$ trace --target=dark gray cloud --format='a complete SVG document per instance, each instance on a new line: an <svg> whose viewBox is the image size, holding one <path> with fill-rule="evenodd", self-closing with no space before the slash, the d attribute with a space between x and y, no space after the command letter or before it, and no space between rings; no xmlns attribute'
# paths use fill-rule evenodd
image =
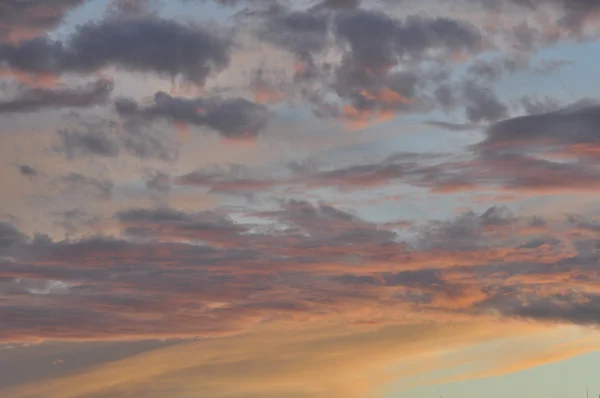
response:
<svg viewBox="0 0 600 398"><path fill-rule="evenodd" d="M361 4L362 0L323 0L315 6L316 9L323 8L335 9L354 8L358 8Z"/></svg>
<svg viewBox="0 0 600 398"><path fill-rule="evenodd" d="M179 155L177 143L164 132L160 131L128 121L121 126L117 122L107 119L87 117L76 114L71 127L58 130L59 142L54 146L54 150L65 155L69 159L88 156L94 156L114 158L118 156L122 149L133 156L143 159L158 159L166 161L175 161Z"/></svg>
<svg viewBox="0 0 600 398"><path fill-rule="evenodd" d="M350 50L350 58L359 65L363 67L379 68L394 65L402 58L415 59L422 57L428 50L464 51L470 53L481 51L481 37L476 29L464 22L443 18L432 19L412 16L403 21L397 20L379 12L363 10L354 10L340 13L335 17L335 29L339 38L348 43Z"/></svg>
<svg viewBox="0 0 600 398"><path fill-rule="evenodd" d="M447 111L453 109L457 104L458 99L456 94L450 84L445 83L441 83L434 91L434 96L436 100L441 106L443 110Z"/></svg>
<svg viewBox="0 0 600 398"><path fill-rule="evenodd" d="M99 80L84 86L73 88L30 88L23 86L19 87L16 94L6 99L0 100L0 113L7 113L30 112L47 109L74 108L90 107L91 106L105 103L113 89L113 82L106 80Z"/></svg>
<svg viewBox="0 0 600 398"><path fill-rule="evenodd" d="M488 299L481 303L479 307L487 310L492 309L499 312L504 316L531 319L544 322L567 323L590 326L597 326L600 322L600 297L596 294L580 291L576 289L568 289L564 292L551 294L543 294L542 286L532 289L530 287L517 285L512 287L512 292L508 294L500 289L493 291Z"/></svg>
<svg viewBox="0 0 600 398"><path fill-rule="evenodd" d="M135 119L140 122L155 119L163 119L173 122L185 123L197 126L208 127L216 131L225 138L234 139L252 139L257 137L260 132L266 128L269 116L267 108L262 105L240 98L227 99L213 98L199 98L191 99L179 97L175 97L163 92L157 92L154 97L154 103L144 107L132 99L118 99L114 105L121 116Z"/></svg>
<svg viewBox="0 0 600 398"><path fill-rule="evenodd" d="M279 176L260 174L250 168L237 165L231 165L227 168L219 167L210 167L194 171L176 178L174 183L185 186L193 186L207 188L212 192L235 194L253 194L267 191L272 188L286 188L295 187L299 189L312 188L336 188L343 191L360 190L402 181L407 182L412 178L422 176L423 174L440 172L421 163L438 157L438 155L410 153L396 153L377 162L353 165L342 167L326 167L321 165L292 162L278 167Z"/></svg>
<svg viewBox="0 0 600 398"><path fill-rule="evenodd" d="M476 54L483 49L483 40L478 30L466 22L444 18L425 18L413 16L403 19L396 19L382 12L352 7L330 7L328 12L324 11L327 7L318 6L304 11L282 11L273 16L267 15L266 29L261 37L297 55L296 79L298 83L317 80L327 86L316 93L309 90L303 92L304 98L312 104L315 114L320 117L349 117L356 112L358 118L368 115L376 118L380 114L387 117L397 112L430 110L434 102L423 93L434 90L441 83L431 70L422 70L417 66L424 60L441 60L461 54ZM315 63L316 55L333 46L343 52L342 63L337 65ZM350 108L343 109L326 103L323 98L327 90L333 90ZM397 65L405 66L404 71L391 71Z"/></svg>
<svg viewBox="0 0 600 398"><path fill-rule="evenodd" d="M24 176L30 177L34 177L38 174L36 168L35 170L32 166L25 164L23 164L18 166L19 172Z"/></svg>
<svg viewBox="0 0 600 398"><path fill-rule="evenodd" d="M178 143L167 135L164 131L153 129L149 126L144 126L134 121L127 121L124 125L125 133L118 138L122 146L133 156L143 159L158 159L171 162L177 160L180 154Z"/></svg>
<svg viewBox="0 0 600 398"><path fill-rule="evenodd" d="M472 80L467 80L463 87L463 93L466 103L466 114L469 120L474 123L485 122L494 122L508 117L508 108L498 97L493 88L482 85Z"/></svg>
<svg viewBox="0 0 600 398"><path fill-rule="evenodd" d="M487 137L480 145L481 149L507 148L524 149L545 146L584 144L595 145L600 135L600 106L587 100L561 109L540 114L517 117L500 122L492 126L487 132Z"/></svg>
<svg viewBox="0 0 600 398"><path fill-rule="evenodd" d="M419 269L421 270L405 271L394 273L385 273L366 275L359 275L347 274L335 277L331 279L345 284L362 285L376 285L392 287L401 287L417 289L422 292L435 291L438 293L444 293L457 296L460 295L460 288L447 282L443 278L443 272L437 269Z"/></svg>
<svg viewBox="0 0 600 398"><path fill-rule="evenodd" d="M247 228L236 224L228 217L220 215L214 212L207 211L196 213L187 213L163 207L155 209L134 209L117 213L116 217L123 226L125 233L132 236L151 237L162 237L186 239L219 243L226 239L235 239L234 235L244 232Z"/></svg>
<svg viewBox="0 0 600 398"><path fill-rule="evenodd" d="M64 153L70 159L81 156L96 155L106 157L117 157L120 151L119 146L110 133L101 128L94 128L94 126L88 125L88 128L83 131L64 129L58 131L61 143L56 149Z"/></svg>
<svg viewBox="0 0 600 398"><path fill-rule="evenodd" d="M0 222L0 250L9 248L15 245L22 244L26 243L26 236L20 231L10 223Z"/></svg>
<svg viewBox="0 0 600 398"><path fill-rule="evenodd" d="M202 85L210 74L227 66L229 61L229 42L204 28L152 17L139 18L108 19L98 22L92 22L79 26L74 34L64 41L54 41L46 37L24 41L19 44L0 44L0 66L24 72L61 74L66 73L92 73L109 66L114 66L131 71L155 73L162 76L175 77L180 76L191 82Z"/></svg>
<svg viewBox="0 0 600 398"><path fill-rule="evenodd" d="M420 235L415 244L420 250L472 250L484 246L487 242L482 233L484 226L484 220L482 216L472 212L467 212L450 221L436 222L426 225L423 229L419 231Z"/></svg>
<svg viewBox="0 0 600 398"><path fill-rule="evenodd" d="M297 54L302 55L318 52L324 49L327 44L327 38L330 22L328 14L311 11L295 11L293 12L279 13L274 16L270 17L260 37L266 40L289 50Z"/></svg>

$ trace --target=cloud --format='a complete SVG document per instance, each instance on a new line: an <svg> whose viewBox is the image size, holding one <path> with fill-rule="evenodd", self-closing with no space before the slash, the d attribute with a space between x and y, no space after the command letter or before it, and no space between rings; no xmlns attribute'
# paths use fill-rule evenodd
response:
<svg viewBox="0 0 600 398"><path fill-rule="evenodd" d="M58 131L61 143L57 149L64 152L68 158L72 158L80 156L95 155L107 157L116 157L119 153L119 146L108 133L102 130L93 130L84 132L62 129Z"/></svg>
<svg viewBox="0 0 600 398"><path fill-rule="evenodd" d="M86 115L75 114L69 127L61 128L57 131L58 141L53 147L54 151L65 155L68 160L85 157L117 158L123 150L133 156L142 159L157 159L165 161L174 161L179 157L178 144L164 132L132 122L119 123L110 119L96 118Z"/></svg>
<svg viewBox="0 0 600 398"><path fill-rule="evenodd" d="M344 191L360 190L377 186L383 186L398 181L409 181L411 177L418 176L433 170L424 163L430 160L435 160L439 156L428 154L406 153L397 153L378 161L368 163L337 167L321 165L317 167L303 167L293 162L277 168L276 173L258 173L254 170L238 166L207 168L185 174L175 179L176 184L184 186L192 186L209 188L211 192L217 193L240 194L256 194L274 189L291 187L312 189L325 188L334 188Z"/></svg>
<svg viewBox="0 0 600 398"><path fill-rule="evenodd" d="M315 328L310 326L299 329L291 329L284 326L277 328L262 328L256 333L226 338L194 342L152 351L111 363L94 367L82 373L30 386L19 386L7 392L16 398L27 398L41 396L71 398L87 396L109 396L117 398L143 394L151 398L164 396L167 391L183 398L205 395L216 397L313 397L317 396L346 397L384 396L388 388L386 384L404 376L421 376L431 370L445 370L467 358L480 365L484 364L483 358L469 356L466 347L495 338L498 352L514 344L510 337L519 336L529 342L539 338L543 330L529 325L510 322L498 325L484 320L477 322L457 322L452 325L420 324L396 325L384 328L364 328L350 329L336 326ZM532 367L539 363L521 354L516 354L515 363L526 362ZM559 334L548 340L548 346L559 340L565 334ZM389 366L402 365L399 371L389 372Z"/></svg>
<svg viewBox="0 0 600 398"><path fill-rule="evenodd" d="M526 299L521 302L507 299L499 300L490 299L499 310L505 315L545 321L560 322L570 322L582 325L597 325L600 321L600 313L597 306L600 302L600 295L596 294L587 294L575 291L565 293L544 294L542 297L534 297Z"/></svg>
<svg viewBox="0 0 600 398"><path fill-rule="evenodd" d="M1 100L0 103L0 113L7 113L30 112L47 109L74 108L88 107L105 103L113 89L113 82L106 80L99 80L84 86L75 88L33 88L19 87L16 94L10 98Z"/></svg>
<svg viewBox="0 0 600 398"><path fill-rule="evenodd" d="M254 139L266 128L268 121L268 109L262 105L240 98L227 99L213 98L199 98L191 99L180 97L175 97L163 92L157 92L154 97L154 103L145 107L141 106L134 99L125 98L117 100L115 104L117 110L121 116L140 120L157 119L163 119L177 123L183 123L210 128L217 131L223 137L229 139Z"/></svg>
<svg viewBox="0 0 600 398"><path fill-rule="evenodd" d="M76 74L90 74L110 66L124 69L128 71L146 72L172 78L181 77L190 82L202 85L210 74L226 67L229 61L229 42L206 29L169 20L150 17L138 18L112 18L79 26L75 33L63 41L57 41L44 37L23 41L17 44L0 43L0 66L27 73Z"/></svg>
<svg viewBox="0 0 600 398"><path fill-rule="evenodd" d="M160 193L168 193L171 189L171 177L167 174L160 171L155 171L148 172L148 178L146 181L146 186L149 191Z"/></svg>
<svg viewBox="0 0 600 398"><path fill-rule="evenodd" d="M176 185L208 188L210 193L232 195L265 195L277 193L288 193L325 188L334 189L340 193L365 190L374 187L388 188L402 186L426 188L433 193L442 194L481 190L495 191L499 195L508 193L521 194L546 194L566 192L573 189L582 192L593 192L598 186L598 174L595 166L598 157L593 144L585 145L575 144L571 146L549 145L546 149L547 156L558 155L568 160L564 161L528 154L527 149L540 151L544 146L523 146L489 147L486 140L472 146L473 151L463 160L456 160L446 154L400 153L362 164L343 165L336 167L322 165L310 170L295 169L293 164L281 166L275 170L258 172L254 170L241 168L222 168L197 170L174 179ZM547 139L544 144L552 144Z"/></svg>
<svg viewBox="0 0 600 398"><path fill-rule="evenodd" d="M21 244L26 242L26 238L24 234L12 225L4 222L0 222L0 249L4 249L9 248L16 244Z"/></svg>
<svg viewBox="0 0 600 398"><path fill-rule="evenodd" d="M150 209L138 208L117 212L111 220L92 220L97 231L107 223L117 235L102 235L59 241L40 236L31 239L9 224L4 224L0 279L60 281L71 286L64 295L43 303L29 301L26 292L6 294L0 314L11 321L2 326L4 341L61 340L113 340L180 337L212 337L250 332L259 324L280 324L321 323L340 316L350 324L386 325L399 322L407 316L419 321L443 322L444 317L478 319L489 315L558 323L599 324L592 310L600 285L593 267L597 258L595 235L563 234L574 225L568 220L541 223L538 219L520 218L505 208L493 207L481 213L468 212L452 220L427 222L423 225L389 225L366 221L354 214L329 205L295 201L281 201L279 209L237 214L220 211L184 212L165 207ZM86 189L97 198L110 188L99 181L75 175L73 189ZM248 217L255 222L235 222L238 216ZM399 231L410 232L411 238L400 239ZM59 317L48 315L58 311Z"/></svg>
<svg viewBox="0 0 600 398"><path fill-rule="evenodd" d="M3 2L0 5L0 41L11 41L16 42L26 39L30 39L58 26L68 12L85 2L82 0L51 0L41 3L31 0L11 2Z"/></svg>
<svg viewBox="0 0 600 398"><path fill-rule="evenodd" d="M488 130L486 139L479 146L484 149L520 148L527 149L534 146L573 145L579 144L588 145L593 145L596 140L597 130L595 126L600 113L600 106L588 101L582 101L560 109L539 114L523 116L506 120L494 125Z"/></svg>
<svg viewBox="0 0 600 398"><path fill-rule="evenodd" d="M36 168L35 170L32 166L25 164L23 164L18 166L19 172L24 176L30 177L34 177L38 174Z"/></svg>
<svg viewBox="0 0 600 398"><path fill-rule="evenodd" d="M87 195L102 200L109 200L112 195L113 182L107 179L99 179L91 177L87 177L79 173L72 172L57 179L55 183L58 188L65 193L72 195Z"/></svg>
<svg viewBox="0 0 600 398"><path fill-rule="evenodd" d="M320 8L330 8L334 9L343 8L357 8L361 5L361 0L324 0L315 7Z"/></svg>
<svg viewBox="0 0 600 398"><path fill-rule="evenodd" d="M496 121L506 118L508 115L508 108L498 98L493 90L487 87L482 86L473 81L467 81L463 88L463 94L467 102L466 113L468 118L471 122Z"/></svg>
<svg viewBox="0 0 600 398"><path fill-rule="evenodd" d="M292 11L290 12L283 12L270 16L264 29L261 33L260 37L264 39L300 55L309 54L323 50L327 44L327 36L329 28L329 19L326 14L313 12L299 11Z"/></svg>
<svg viewBox="0 0 600 398"><path fill-rule="evenodd" d="M382 13L364 10L356 10L339 14L335 20L335 26L338 37L349 44L350 50L348 55L354 62L363 67L378 68L397 64L400 58L418 58L424 56L427 51L435 50L477 52L481 49L481 39L477 30L473 27L463 22L444 18L431 19L412 16L402 22L394 19Z"/></svg>
<svg viewBox="0 0 600 398"><path fill-rule="evenodd" d="M430 92L435 90L442 84L438 70L434 71L424 66L429 61L440 63L439 69L443 69L441 62L448 58L475 56L484 48L482 36L477 28L465 21L442 17L430 18L412 16L402 19L393 17L381 11L352 7L326 7L321 3L314 7L301 11L281 10L273 15L267 13L264 31L259 34L260 38L292 52L296 56L295 83L301 86L303 99L312 105L314 113L320 117L333 117L349 121L353 128L364 128L373 122L389 120L400 112L426 112L431 110L434 104ZM328 94L336 94L342 103L324 101L323 97ZM340 62L325 60L333 51L341 57ZM318 88L314 88L315 81L319 83Z"/></svg>
<svg viewBox="0 0 600 398"><path fill-rule="evenodd" d="M201 241L213 244L227 243L227 235L231 239L248 229L235 223L227 217L208 211L195 214L190 214L165 208L161 208L154 210L136 209L117 213L116 217L124 228L124 232L129 235L147 237L159 237L165 239L184 239L192 241Z"/></svg>

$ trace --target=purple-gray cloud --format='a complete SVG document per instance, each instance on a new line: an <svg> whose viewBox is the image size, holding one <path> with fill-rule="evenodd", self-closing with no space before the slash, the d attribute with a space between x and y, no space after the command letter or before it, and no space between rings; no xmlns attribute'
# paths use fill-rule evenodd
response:
<svg viewBox="0 0 600 398"><path fill-rule="evenodd" d="M207 29L174 21L149 16L136 18L114 18L80 25L73 34L63 41L58 41L43 37L23 41L17 44L4 43L0 45L0 66L21 72L32 73L48 73L58 75L66 73L87 74L93 73L107 67L117 67L129 71L148 72L171 78L180 77L197 84L204 84L209 75L222 69L228 65L230 45L228 41Z"/></svg>

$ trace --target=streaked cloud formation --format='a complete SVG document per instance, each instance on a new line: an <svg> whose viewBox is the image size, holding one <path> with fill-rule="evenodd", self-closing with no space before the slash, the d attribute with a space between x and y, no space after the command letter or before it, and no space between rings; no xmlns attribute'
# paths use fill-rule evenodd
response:
<svg viewBox="0 0 600 398"><path fill-rule="evenodd" d="M599 221L596 195L600 182L599 108L592 89L599 33L598 4L593 1L460 0L450 5L441 1L342 0L304 1L104 1L0 2L0 150L2 183L0 231L0 364L37 353L55 370L41 368L12 382L0 378L0 392L15 397L193 397L365 397L414 392L413 387L502 375L598 350L596 329L600 323ZM511 358L503 354L519 343L524 347Z"/></svg>
<svg viewBox="0 0 600 398"><path fill-rule="evenodd" d="M200 394L218 397L240 396L273 397L285 396L304 397L318 396L353 397L372 396L374 391L386 391L378 385L395 376L394 372L384 373L386 365L399 364L403 367L419 366L413 370L413 376L428 370L449 368L468 358L459 350L463 347L493 338L502 348L517 343L516 334L530 342L539 334L539 328L516 324L493 328L486 321L441 326L435 329L422 325L410 325L363 331L352 334L331 328L290 331L284 334L265 329L259 333L203 342L195 342L155 351L125 360L113 365L107 364L82 375L68 377L56 382L47 382L31 388L9 391L16 397L46 396L51 397L108 396L119 397L146 394L150 397L161 397L168 391L182 397L193 397ZM555 352L557 356L568 355L578 344L587 347L585 335L575 342L569 343ZM531 361L530 366L541 360L524 351L517 360ZM501 361L503 366L512 367L515 357ZM565 335L564 331L553 335L548 342ZM439 349L445 350L447 354L438 354ZM492 372L500 368L491 367Z"/></svg>

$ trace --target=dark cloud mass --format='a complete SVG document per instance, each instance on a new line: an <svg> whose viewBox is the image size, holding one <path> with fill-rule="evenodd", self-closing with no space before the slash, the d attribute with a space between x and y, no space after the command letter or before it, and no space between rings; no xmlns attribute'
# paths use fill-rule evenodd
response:
<svg viewBox="0 0 600 398"><path fill-rule="evenodd" d="M23 176L34 177L38 174L36 168L35 170L32 166L25 164L18 166L19 171Z"/></svg>
<svg viewBox="0 0 600 398"><path fill-rule="evenodd" d="M544 113L508 119L493 126L489 129L486 140L481 143L481 148L510 147L531 147L537 145L551 145L596 144L600 135L600 105L583 101L564 108Z"/></svg>
<svg viewBox="0 0 600 398"><path fill-rule="evenodd" d="M145 107L138 104L135 100L126 98L117 100L115 104L118 113L125 117L137 117L143 120L154 119L164 119L168 121L184 123L197 126L208 127L216 131L225 138L234 139L253 139L267 126L268 118L267 108L262 105L240 98L227 99L213 98L199 98L191 99L179 97L175 97L163 92L157 92L154 97L154 103Z"/></svg>
<svg viewBox="0 0 600 398"><path fill-rule="evenodd" d="M335 21L335 28L339 37L348 42L351 52L351 58L361 66L379 68L394 65L402 58L408 57L413 58L421 57L429 50L465 51L469 53L476 52L482 49L481 37L475 28L463 22L444 18L431 19L412 16L403 21L396 20L382 13L363 10L358 10L339 14Z"/></svg>
<svg viewBox="0 0 600 398"><path fill-rule="evenodd" d="M62 154L69 160L86 157L111 158L117 158L123 151L135 157L142 159L158 159L171 162L177 159L179 155L177 144L165 133L154 129L127 122L122 126L118 123L109 119L98 119L86 118L77 114L74 122L70 128L62 128L57 131L58 141L54 146L54 151Z"/></svg>
<svg viewBox="0 0 600 398"><path fill-rule="evenodd" d="M98 22L90 22L77 28L74 34L64 41L55 41L47 37L33 39L14 44L5 43L0 45L0 66L23 72L60 74L65 73L76 73L83 74L95 72L110 66L122 68L129 71L148 72L170 77L180 76L189 81L198 84L203 84L210 74L227 66L229 61L229 44L226 40L207 30L196 26L186 25L170 20L148 17L138 18L109 19Z"/></svg>
<svg viewBox="0 0 600 398"><path fill-rule="evenodd" d="M74 108L88 107L105 103L113 89L113 82L106 80L99 80L87 85L75 88L35 88L19 87L16 94L7 99L0 99L0 113L30 112L47 109Z"/></svg>
<svg viewBox="0 0 600 398"><path fill-rule="evenodd" d="M106 131L99 129L92 129L89 131L72 131L67 129L63 129L58 131L61 143L57 149L64 152L68 158L72 158L80 156L91 155L95 155L109 157L116 157L119 153L119 146Z"/></svg>
<svg viewBox="0 0 600 398"><path fill-rule="evenodd" d="M5 249L17 244L23 243L27 240L24 234L11 224L4 222L0 222L0 249Z"/></svg>

